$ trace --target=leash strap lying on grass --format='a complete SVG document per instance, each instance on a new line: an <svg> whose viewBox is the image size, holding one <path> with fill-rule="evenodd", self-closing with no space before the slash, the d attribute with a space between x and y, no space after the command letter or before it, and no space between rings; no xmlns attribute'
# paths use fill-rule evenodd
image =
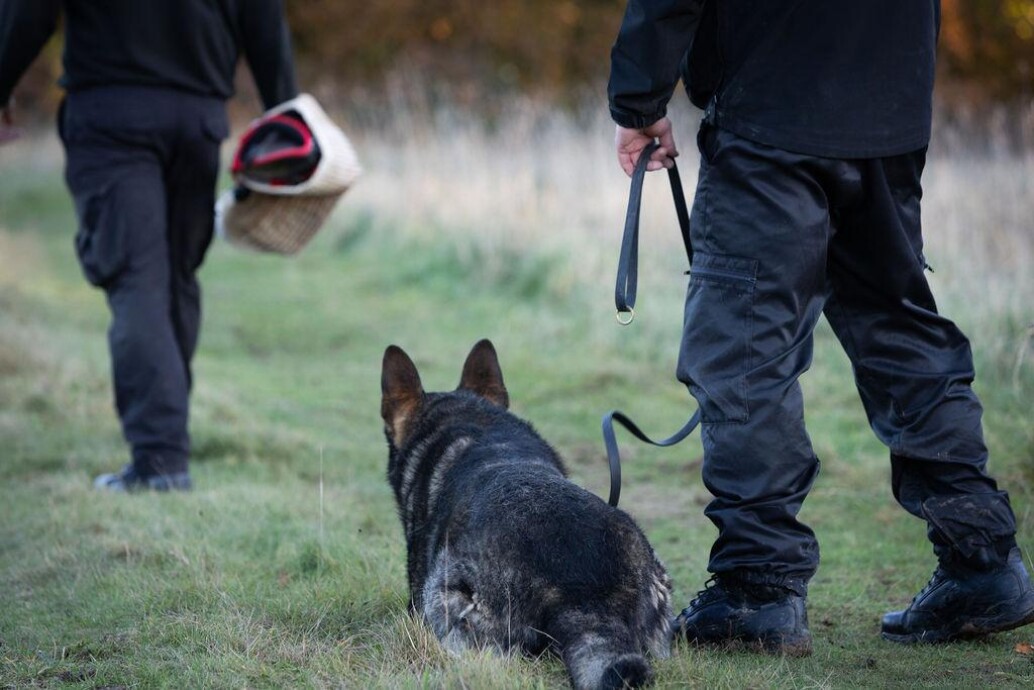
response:
<svg viewBox="0 0 1034 690"><path fill-rule="evenodd" d="M668 438L661 441L655 441L641 431L637 425L625 415L616 409L605 414L602 419L602 429L611 475L610 497L608 501L610 505L616 507L619 501L621 485L621 475L620 456L614 429L614 421L618 422L641 441L660 447L667 447L675 445L683 440L698 426L700 418L699 408L681 429Z"/></svg>
<svg viewBox="0 0 1034 690"><path fill-rule="evenodd" d="M649 158L659 145L654 141L641 152L632 177L630 195L618 265L615 292L615 304L619 323L626 326L633 320L637 288L638 243L640 211L643 183ZM700 414L699 408L681 429L667 439L655 441L648 436L630 419L620 411L614 409L602 417L602 429L610 470L611 479L609 505L616 507L620 498L621 480L620 456L613 424L618 422L641 441L660 447L672 446L686 438L699 424ZM689 215L677 167L674 165L667 171L688 261L691 267L693 252L690 238Z"/></svg>

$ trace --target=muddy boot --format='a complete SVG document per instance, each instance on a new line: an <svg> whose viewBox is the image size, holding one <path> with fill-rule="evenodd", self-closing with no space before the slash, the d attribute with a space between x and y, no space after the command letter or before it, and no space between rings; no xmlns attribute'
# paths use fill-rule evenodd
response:
<svg viewBox="0 0 1034 690"><path fill-rule="evenodd" d="M928 583L915 597L906 609L885 614L882 621L882 635L885 640L901 643L935 643L978 637L1015 628L1034 622L1034 587L1023 562L1019 548L1012 548L1005 564L990 570L978 570L961 567L938 567Z"/></svg>
<svg viewBox="0 0 1034 690"><path fill-rule="evenodd" d="M675 620L676 634L684 636L690 643L733 647L742 645L767 653L791 656L806 656L812 653L812 641L808 626L805 598L786 588L751 584L714 577L708 585Z"/></svg>

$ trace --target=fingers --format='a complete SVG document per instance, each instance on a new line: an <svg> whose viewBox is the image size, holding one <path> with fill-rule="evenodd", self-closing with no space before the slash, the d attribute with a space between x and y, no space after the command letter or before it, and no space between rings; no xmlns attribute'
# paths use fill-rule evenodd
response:
<svg viewBox="0 0 1034 690"><path fill-rule="evenodd" d="M665 150L668 157L675 158L679 155L674 138L672 124L668 118L664 117L644 129L642 133L658 140L661 148Z"/></svg>
<svg viewBox="0 0 1034 690"><path fill-rule="evenodd" d="M647 171L652 171L659 170L663 168L672 168L675 164L673 158L669 156L666 150L662 147L654 151L647 166ZM618 153L619 164L625 174L631 177L644 147L634 152L630 153Z"/></svg>
<svg viewBox="0 0 1034 690"><path fill-rule="evenodd" d="M651 161L648 165L647 169L651 171L663 168L671 168L675 166L674 155L671 154L671 150L662 144L655 150L651 156Z"/></svg>
<svg viewBox="0 0 1034 690"><path fill-rule="evenodd" d="M651 157L650 161L647 165L647 171L654 171L667 168L672 168L675 164L673 159L662 149L658 149ZM641 149L633 154L619 154L619 164L623 171L630 177L632 176L642 150Z"/></svg>
<svg viewBox="0 0 1034 690"><path fill-rule="evenodd" d="M619 164L622 169L630 178L633 173L636 161L637 163L638 155L634 160L631 155L618 153Z"/></svg>
<svg viewBox="0 0 1034 690"><path fill-rule="evenodd" d="M659 137L659 142L661 146L668 154L670 158L676 158L679 154L677 150L671 129L669 128L663 135Z"/></svg>
<svg viewBox="0 0 1034 690"><path fill-rule="evenodd" d="M615 143L619 165L628 176L632 175L641 153L646 146L653 142L655 138L659 141L659 147L652 153L650 161L647 165L647 170L652 171L674 167L674 158L679 155L675 144L670 121L665 117L643 129L634 129L616 126Z"/></svg>
<svg viewBox="0 0 1034 690"><path fill-rule="evenodd" d="M672 168L675 164L673 160L669 157L666 157L661 160L654 160L653 157L647 165L647 171L653 171Z"/></svg>
<svg viewBox="0 0 1034 690"><path fill-rule="evenodd" d="M615 146L619 164L626 174L631 176L642 150L653 140L639 130L617 126L615 134Z"/></svg>

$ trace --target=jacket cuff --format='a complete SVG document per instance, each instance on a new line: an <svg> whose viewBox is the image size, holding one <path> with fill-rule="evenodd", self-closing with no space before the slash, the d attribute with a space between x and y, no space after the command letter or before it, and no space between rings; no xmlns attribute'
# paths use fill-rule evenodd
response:
<svg viewBox="0 0 1034 690"><path fill-rule="evenodd" d="M642 129L648 127L662 118L666 115L666 109L664 108L657 112L647 115L620 110L611 105L610 110L611 116L615 123L623 127L631 129Z"/></svg>

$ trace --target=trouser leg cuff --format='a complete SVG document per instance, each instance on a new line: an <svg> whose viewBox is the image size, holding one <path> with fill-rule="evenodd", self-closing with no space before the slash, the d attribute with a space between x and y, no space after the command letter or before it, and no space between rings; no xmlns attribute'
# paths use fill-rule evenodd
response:
<svg viewBox="0 0 1034 690"><path fill-rule="evenodd" d="M737 586L757 592L763 592L770 590L772 597L783 596L789 591L798 596L807 597L808 585L808 578L802 576L762 572L750 570L737 570L724 573L716 573L723 581L727 581Z"/></svg>
<svg viewBox="0 0 1034 690"><path fill-rule="evenodd" d="M922 503L922 515L928 521L930 537L937 555L943 566L950 568L961 568L984 571L999 568L1006 563L1010 550L1016 546L1015 536L1016 524L1007 493L1003 492L931 497Z"/></svg>

